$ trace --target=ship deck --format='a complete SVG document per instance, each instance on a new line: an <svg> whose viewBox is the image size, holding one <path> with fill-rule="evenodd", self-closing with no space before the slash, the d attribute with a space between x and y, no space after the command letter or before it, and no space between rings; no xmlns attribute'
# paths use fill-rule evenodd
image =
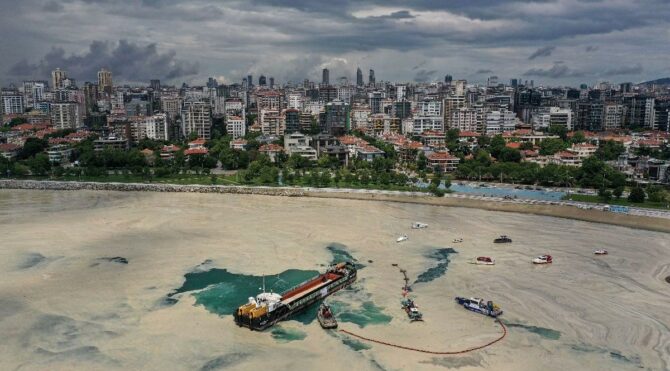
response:
<svg viewBox="0 0 670 371"><path fill-rule="evenodd" d="M343 276L337 274L331 273L326 273L328 274L321 275L314 279L290 291L283 295L282 302L285 304L289 304L295 301L300 299L305 296L326 286L336 280Z"/></svg>

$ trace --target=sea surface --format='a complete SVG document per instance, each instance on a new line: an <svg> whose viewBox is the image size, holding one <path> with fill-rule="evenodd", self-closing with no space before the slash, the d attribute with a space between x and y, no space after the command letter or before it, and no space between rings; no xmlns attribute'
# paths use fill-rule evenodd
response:
<svg viewBox="0 0 670 371"><path fill-rule="evenodd" d="M0 334L0 370L142 369L201 370L268 368L268 360L275 369L373 370L567 370L667 370L670 363L670 286L664 279L670 275L670 237L665 234L541 216L422 205L346 200L233 195L0 190ZM357 283L328 297L340 330L389 343L437 352L454 351L477 347L501 336L501 327L490 318L466 310L455 303L454 296L480 297L500 305L508 334L503 340L485 349L454 356L415 352L370 342L338 330L325 332L315 320L317 304L262 333L235 326L232 311L263 290L281 292L324 271L330 263L352 260L359 270ZM416 302L425 321L411 323L400 304L406 295ZM531 258L548 252L554 256L553 265L533 266ZM495 266L472 265L477 255L494 257ZM501 246L491 242L500 234L508 234L515 242ZM430 225L423 231L409 228L416 220ZM594 256L593 248L608 248L609 256ZM410 236L404 243L395 242L401 233ZM405 293L405 274L410 291Z"/></svg>

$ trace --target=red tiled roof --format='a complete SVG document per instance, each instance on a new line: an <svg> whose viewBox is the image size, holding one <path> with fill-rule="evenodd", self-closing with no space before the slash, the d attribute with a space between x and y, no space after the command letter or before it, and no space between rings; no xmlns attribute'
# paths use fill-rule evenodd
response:
<svg viewBox="0 0 670 371"><path fill-rule="evenodd" d="M514 149L519 149L521 145L521 143L519 142L508 142L507 144L506 142L506 147Z"/></svg>
<svg viewBox="0 0 670 371"><path fill-rule="evenodd" d="M557 152L556 155L561 158L573 158L578 156L575 153L567 151L559 151L561 152Z"/></svg>
<svg viewBox="0 0 670 371"><path fill-rule="evenodd" d="M206 142L206 140L202 138L199 138L190 142L189 143L190 147L192 145L201 145L201 146L205 144Z"/></svg>
<svg viewBox="0 0 670 371"><path fill-rule="evenodd" d="M463 131L459 132L459 137L479 137L480 135L480 134L475 132L469 131Z"/></svg>
<svg viewBox="0 0 670 371"><path fill-rule="evenodd" d="M184 151L184 155L189 156L189 155L204 154L208 154L208 150L205 148L191 148L193 149L188 149Z"/></svg>
<svg viewBox="0 0 670 371"><path fill-rule="evenodd" d="M429 160L455 160L460 158L451 155L447 152L434 152L427 156L428 161Z"/></svg>
<svg viewBox="0 0 670 371"><path fill-rule="evenodd" d="M17 145L10 143L1 143L0 146L0 152L11 152L19 150L21 147Z"/></svg>
<svg viewBox="0 0 670 371"><path fill-rule="evenodd" d="M282 146L272 143L268 144L260 145L259 150L261 152L283 152L284 148Z"/></svg>
<svg viewBox="0 0 670 371"><path fill-rule="evenodd" d="M179 146L173 145L166 145L162 147L161 152L176 152L180 150L181 149Z"/></svg>

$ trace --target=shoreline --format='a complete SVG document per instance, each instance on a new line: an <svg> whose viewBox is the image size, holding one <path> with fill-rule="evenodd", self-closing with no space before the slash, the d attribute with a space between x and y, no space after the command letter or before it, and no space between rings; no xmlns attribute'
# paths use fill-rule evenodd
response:
<svg viewBox="0 0 670 371"><path fill-rule="evenodd" d="M63 181L13 180L0 180L0 189L48 190L74 191L79 190L138 192L175 192L240 194L274 196L348 199L354 200L408 203L438 206L473 208L487 210L540 215L621 226L631 228L670 233L670 219L662 211L655 214L653 210L639 209L643 212L658 216L624 214L604 211L603 205L589 205L589 209L581 207L587 204L569 201L554 202L522 199L506 200L502 198L457 194L447 194L443 197L438 197L422 192L372 190L362 189L305 188L287 187L200 185L160 184L152 183L114 183Z"/></svg>

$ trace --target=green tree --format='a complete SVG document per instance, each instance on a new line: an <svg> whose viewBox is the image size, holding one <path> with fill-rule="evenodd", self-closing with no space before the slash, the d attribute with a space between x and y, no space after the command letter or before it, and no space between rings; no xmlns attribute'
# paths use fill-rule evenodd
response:
<svg viewBox="0 0 670 371"><path fill-rule="evenodd" d="M613 196L617 198L615 199L620 199L622 195L624 190L624 186L618 186L614 188L612 192Z"/></svg>
<svg viewBox="0 0 670 371"><path fill-rule="evenodd" d="M500 152L499 157L500 155L499 160L505 162L517 162L517 163L521 161L521 154L519 150L511 148L505 147Z"/></svg>
<svg viewBox="0 0 670 371"><path fill-rule="evenodd" d="M644 202L646 196L644 190L640 187L636 185L630 192L628 197L628 201L636 203L640 203Z"/></svg>
<svg viewBox="0 0 670 371"><path fill-rule="evenodd" d="M540 144L540 155L552 155L558 152L567 148L567 144L561 139L550 138L543 140Z"/></svg>
<svg viewBox="0 0 670 371"><path fill-rule="evenodd" d="M49 147L48 140L31 137L26 140L23 147L19 152L17 156L18 159L27 159L36 155L37 154L42 152Z"/></svg>
<svg viewBox="0 0 670 371"><path fill-rule="evenodd" d="M51 164L48 157L45 153L38 153L32 158L28 160L27 164L31 171L33 175L43 176L48 174L48 173L51 168Z"/></svg>
<svg viewBox="0 0 670 371"><path fill-rule="evenodd" d="M625 148L622 143L610 140L603 143L601 143L594 156L599 159L605 161L611 161L616 160L619 156L625 152Z"/></svg>
<svg viewBox="0 0 670 371"><path fill-rule="evenodd" d="M598 191L598 195L601 199L602 201L607 202L611 200L612 196L612 192L607 189L608 188L601 187Z"/></svg>
<svg viewBox="0 0 670 371"><path fill-rule="evenodd" d="M427 165L427 158L423 152L420 152L418 156L417 163L417 170L422 171L423 171L426 169Z"/></svg>

